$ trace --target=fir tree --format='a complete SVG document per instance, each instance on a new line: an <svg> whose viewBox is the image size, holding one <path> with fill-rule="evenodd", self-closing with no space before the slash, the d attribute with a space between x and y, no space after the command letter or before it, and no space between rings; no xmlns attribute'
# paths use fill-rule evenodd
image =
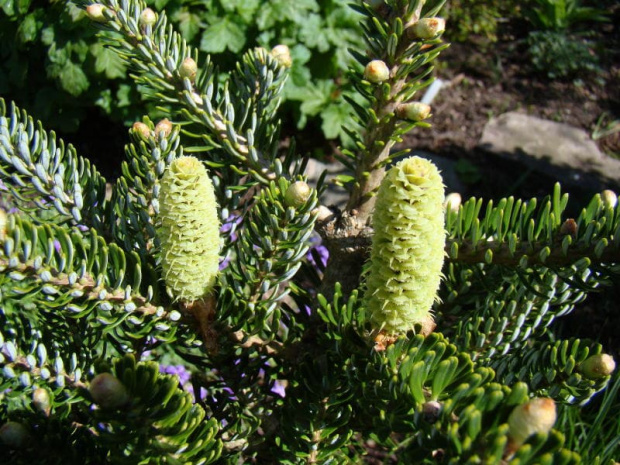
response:
<svg viewBox="0 0 620 465"><path fill-rule="evenodd" d="M350 69L361 99L349 101L355 113L348 128L356 149L343 151L342 160L355 174L348 184L350 199L341 213L318 204L323 182L312 188L306 182L305 163L293 144L285 154L280 148L278 102L292 60L286 46L247 51L224 83L217 81L214 63L200 58L169 25L165 14L150 10L143 0L105 0L100 3L80 2L108 45L132 68L134 81L169 116L155 125L147 116L130 129L122 173L111 187L88 161L14 104L0 103L0 173L8 204L0 217L0 442L4 463L360 463L367 439L397 457L400 463L578 463L584 450L569 450L556 421L556 408L575 409L608 385L616 364L597 342L555 339L552 323L619 272L620 212L611 193L595 196L576 219L566 217L567 198L558 187L545 200L505 198L496 203L474 198L442 208L443 190L435 167L428 161L405 162L385 177L386 167L404 154L391 149L411 129L426 127L431 108L415 100L432 79L433 62L446 46L441 39L445 24L438 16L443 0L363 1L353 5L364 22L367 54L353 51L357 64ZM310 251L313 232L318 231L331 256L325 268ZM436 328L416 316L432 310ZM390 321L380 314L389 305Z"/></svg>

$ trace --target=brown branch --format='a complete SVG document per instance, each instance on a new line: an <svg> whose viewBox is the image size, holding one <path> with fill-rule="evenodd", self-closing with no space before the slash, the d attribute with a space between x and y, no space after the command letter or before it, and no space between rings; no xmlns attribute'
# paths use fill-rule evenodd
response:
<svg viewBox="0 0 620 465"><path fill-rule="evenodd" d="M84 297L88 300L100 300L99 295L101 291L106 291L106 296L105 301L121 304L126 302L125 291L122 289L111 291L104 286L97 286L95 278L87 274L81 278L74 284L70 283L67 273L62 273L55 270L49 270L52 276L51 280L44 283L54 286L76 289L84 292ZM133 295L130 300L136 305L136 312L146 315L155 315L158 311L159 307L151 303L144 297L140 295ZM10 267L11 270L15 270L21 273L29 275L41 282L43 282L38 275L39 271L35 269L32 265L21 263L14 267ZM5 258L0 258L0 270L5 270L9 268L9 260Z"/></svg>

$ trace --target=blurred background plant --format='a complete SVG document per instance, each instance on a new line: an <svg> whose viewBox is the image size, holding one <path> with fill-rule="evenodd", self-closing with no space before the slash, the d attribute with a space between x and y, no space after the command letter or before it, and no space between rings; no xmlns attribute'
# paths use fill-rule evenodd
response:
<svg viewBox="0 0 620 465"><path fill-rule="evenodd" d="M535 29L529 33L527 40L529 53L532 65L537 72L546 74L550 79L563 78L573 78L579 76L595 74L601 70L598 65L600 60L599 56L602 50L598 48L591 30L585 29L596 23L609 21L609 12L602 8L581 5L579 0L532 0L532 7L524 10L524 15Z"/></svg>
<svg viewBox="0 0 620 465"><path fill-rule="evenodd" d="M446 36L453 42L465 42L471 40L473 36L480 36L491 43L498 40L498 29L501 24L506 22L511 18L519 17L522 13L523 2L512 0L486 0L482 1L470 0L454 0L446 3L442 14L446 17L451 27L446 31Z"/></svg>
<svg viewBox="0 0 620 465"><path fill-rule="evenodd" d="M120 153L123 141L116 135L124 133L121 126L128 126L142 114L161 115L156 108L143 100L138 89L131 85L124 63L97 38L83 12L72 1L0 0L0 40L3 44L0 54L0 94L19 103L24 108L37 114L45 125L63 134L81 131L76 142L101 139L111 152ZM347 49L362 42L359 16L342 0L304 0L293 2L286 0L204 0L148 0L147 4L166 12L172 24L189 44L199 50L201 58L210 53L222 74L231 71L239 54L257 46L272 47L278 44L290 45L293 64L282 98L288 133L308 127L314 135L321 134L327 140L349 141L341 126L351 115L350 107L342 97L352 89L345 74L352 61ZM96 143L83 148L96 150Z"/></svg>

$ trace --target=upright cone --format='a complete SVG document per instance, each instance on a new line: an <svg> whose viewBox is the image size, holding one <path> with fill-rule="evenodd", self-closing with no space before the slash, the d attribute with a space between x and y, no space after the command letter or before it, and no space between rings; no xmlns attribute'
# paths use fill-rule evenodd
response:
<svg viewBox="0 0 620 465"><path fill-rule="evenodd" d="M371 260L365 299L371 323L374 327L392 335L401 334L413 329L416 324L427 325L431 319L431 307L436 297L441 278L441 272L444 260L445 232L444 225L444 186L438 170L430 161L417 157L410 157L392 167L382 182L378 193L373 220L374 235L372 243Z"/></svg>
<svg viewBox="0 0 620 465"><path fill-rule="evenodd" d="M194 157L180 157L172 162L162 178L159 200L160 208L157 231L161 249L161 263L166 286L172 297L187 302L193 302L206 296L212 289L215 284L219 263L219 222L216 200L212 183L203 164Z"/></svg>

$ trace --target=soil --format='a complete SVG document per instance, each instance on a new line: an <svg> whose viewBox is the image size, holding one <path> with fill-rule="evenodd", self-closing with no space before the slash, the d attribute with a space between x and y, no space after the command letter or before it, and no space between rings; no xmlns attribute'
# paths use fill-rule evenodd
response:
<svg viewBox="0 0 620 465"><path fill-rule="evenodd" d="M607 25L601 32L600 41L609 44L603 57L600 73L578 76L570 80L550 80L546 75L537 75L530 65L525 40L525 33L514 27L492 44L475 39L467 43L454 43L440 55L436 76L446 83L432 104L433 112L432 129L415 131L404 140L403 145L430 152L460 161L462 167L469 166L469 179L464 179L469 188L464 194L494 198L507 195L506 188L514 183L515 170L525 171L524 167L515 166L491 157L477 147L484 128L489 119L510 111L517 111L542 118L571 125L592 134L600 123L607 124L620 119L620 65L619 32L617 27ZM554 182L563 180L533 173L517 191L509 193L527 197L546 195ZM595 139L602 152L614 156L620 156L620 131Z"/></svg>

